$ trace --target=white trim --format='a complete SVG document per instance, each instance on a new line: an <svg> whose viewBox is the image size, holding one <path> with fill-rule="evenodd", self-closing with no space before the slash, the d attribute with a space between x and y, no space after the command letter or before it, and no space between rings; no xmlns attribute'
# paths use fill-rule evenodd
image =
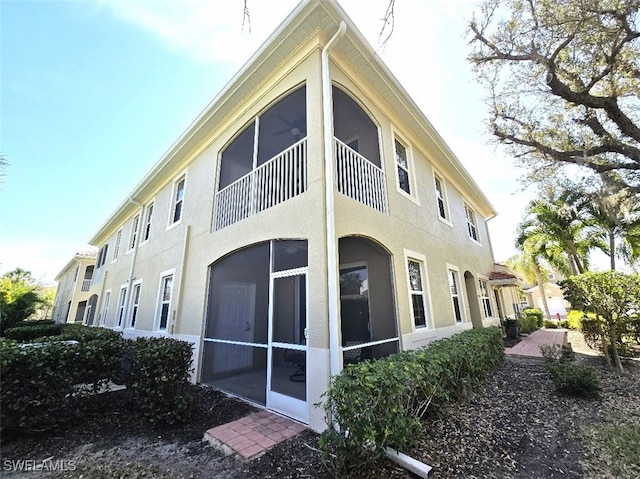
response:
<svg viewBox="0 0 640 479"><path fill-rule="evenodd" d="M134 324L132 327L131 323L133 318L133 309L135 305L136 309L136 320L139 319L140 305L140 296L138 298L138 303L134 304L135 298L135 294L134 294L136 286L139 286L139 296L141 293L141 289L143 282L142 278L138 280L134 281L131 285L130 304L127 311L127 322L126 329L136 329Z"/></svg>
<svg viewBox="0 0 640 479"><path fill-rule="evenodd" d="M479 304L483 322L489 320L499 317L495 314L497 313L497 308L493 297L491 285L487 276L479 274L477 274L478 288L478 294ZM488 297L492 314L488 317L484 315L484 309L483 298ZM482 290L480 287L480 281L484 281L486 283L486 287L488 296L482 296Z"/></svg>
<svg viewBox="0 0 640 479"><path fill-rule="evenodd" d="M175 284L175 273L176 269L172 267L172 269L164 271L159 274L158 289L156 304L156 311L154 317L154 324L153 328L156 333L168 334L168 328L171 321L172 307L174 302ZM172 276L171 295L168 305L167 314L167 322L164 329L160 329L160 324L162 308L163 279Z"/></svg>
<svg viewBox="0 0 640 479"><path fill-rule="evenodd" d="M393 163L396 191L419 206L420 202L417 193L417 188L414 163L413 147L411 143L403 138L403 136L398 133L396 129L392 127L392 139ZM398 173L398 164L396 156L396 142L400 143L405 149L407 165L406 169L408 177L409 188L410 192L408 193L403 189L401 188Z"/></svg>
<svg viewBox="0 0 640 479"><path fill-rule="evenodd" d="M114 322L114 327L119 330L121 330L124 328L124 324L126 320L126 305L128 289L128 283L125 283L120 286L116 314Z"/></svg>
<svg viewBox="0 0 640 479"><path fill-rule="evenodd" d="M143 214L141 218L142 221L141 226L139 242L138 247L140 247L148 243L150 239L151 235L151 228L153 224L153 214L155 211L155 198L148 202L144 208ZM147 231L147 225L149 228L149 236L145 239L144 237ZM151 218L148 218L150 207L151 209Z"/></svg>
<svg viewBox="0 0 640 479"><path fill-rule="evenodd" d="M451 301L451 305L453 314L454 324L462 324L467 323L467 314L464 299L465 293L463 295L460 271L459 267L446 262L447 270L447 286L449 290L449 294ZM456 274L454 277L456 281L456 286L457 290L456 295L458 299L458 306L460 311L461 321L457 320L455 312L454 295L451 290L450 271L454 271Z"/></svg>
<svg viewBox="0 0 640 479"><path fill-rule="evenodd" d="M184 216L184 209L186 196L187 184L187 170L185 169L182 173L176 176L172 184L168 222L166 230L167 231L182 223ZM181 202L180 219L174 221L175 213L177 202L176 197L178 184L182 181L184 181L183 192Z"/></svg>
<svg viewBox="0 0 640 479"><path fill-rule="evenodd" d="M120 249L122 245L122 237L123 229L124 228L120 227L116 234L116 236L114 242L114 250L111 264L112 263L116 262L120 255Z"/></svg>
<svg viewBox="0 0 640 479"><path fill-rule="evenodd" d="M481 246L482 246L481 238L479 229L478 224L478 215L475 209L470 206L468 202L464 201L463 204L465 219L465 225L468 238L473 242ZM470 233L469 228L470 224L472 225L475 232L477 238L473 238ZM469 216L469 211L471 214L471 219Z"/></svg>
<svg viewBox="0 0 640 479"><path fill-rule="evenodd" d="M433 185L435 194L436 202L436 211L438 219L449 226L453 228L453 224L451 220L451 216L447 191L447 187L446 182L443 175L441 175L434 167L433 172ZM445 218L443 218L440 214L439 204L440 198L438 195L438 191L436 187L436 181L439 181L442 191L442 200L444 204Z"/></svg>
<svg viewBox="0 0 640 479"><path fill-rule="evenodd" d="M133 216L132 221L132 226L127 247L126 255L132 252L138 244L139 238L139 230L141 215L140 211Z"/></svg>
<svg viewBox="0 0 640 479"><path fill-rule="evenodd" d="M104 294L104 298L100 315L99 322L99 326L106 326L107 322L107 317L108 313L112 294L112 289L107 289Z"/></svg>
<svg viewBox="0 0 640 479"><path fill-rule="evenodd" d="M421 331L425 329L429 330L434 328L433 309L429 282L426 256L420 253L403 248L405 275L407 282L407 294L409 302L410 314L412 321L412 331ZM408 266L410 260L418 262L420 269L422 288L423 305L425 310L425 326L417 328L415 324L415 319L413 315L413 294L411 287Z"/></svg>

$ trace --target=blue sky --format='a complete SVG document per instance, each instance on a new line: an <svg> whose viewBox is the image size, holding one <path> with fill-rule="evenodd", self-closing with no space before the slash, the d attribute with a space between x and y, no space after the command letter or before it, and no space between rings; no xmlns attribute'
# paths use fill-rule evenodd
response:
<svg viewBox="0 0 640 479"><path fill-rule="evenodd" d="M0 150L10 163L0 189L0 273L19 266L32 271L38 279L50 282L76 251L86 250L89 238L275 28L297 4L297 0L249 0L251 31L243 25L242 0L41 0L2 0L0 4L1 107ZM513 232L529 196L520 192L516 180L520 173L500 151L489 145L483 124L486 113L482 91L473 81L466 57L465 21L471 17L476 2L469 0L397 0L395 32L380 55L483 189L500 215L489 222L495 258L501 261L513 254ZM342 0L341 4L375 48L387 0Z"/></svg>

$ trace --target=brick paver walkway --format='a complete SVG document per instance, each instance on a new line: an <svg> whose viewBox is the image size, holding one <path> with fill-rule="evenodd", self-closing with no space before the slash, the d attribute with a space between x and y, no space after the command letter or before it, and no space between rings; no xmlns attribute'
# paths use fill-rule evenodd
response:
<svg viewBox="0 0 640 479"><path fill-rule="evenodd" d="M244 417L235 421L212 428L206 431L203 440L207 440L211 445L221 450L228 455L235 453L246 459L255 457L262 454L271 447L296 435L306 429L304 425L265 410Z"/></svg>
<svg viewBox="0 0 640 479"><path fill-rule="evenodd" d="M516 345L510 348L505 348L505 352L506 356L524 357L543 358L542 354L540 350L540 345L544 344L557 345L561 346L567 343L567 331L560 329L539 329L523 338Z"/></svg>

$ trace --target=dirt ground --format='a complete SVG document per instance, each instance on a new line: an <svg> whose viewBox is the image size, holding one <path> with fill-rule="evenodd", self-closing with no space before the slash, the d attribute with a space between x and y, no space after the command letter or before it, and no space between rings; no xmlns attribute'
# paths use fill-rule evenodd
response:
<svg viewBox="0 0 640 479"><path fill-rule="evenodd" d="M580 427L598 422L612 409L640 414L640 362L629 363L621 377L604 367L601 360L576 337L570 337L580 361L594 365L604 386L600 398L591 400L571 398L558 394L542 365L538 363L504 361L479 389L435 418L426 420L426 433L415 450L405 452L434 467L434 478L565 478L600 477L597 467L598 458L584 448L579 438ZM66 467L64 471L38 473L37 477L94 478L215 478L235 479L251 477L272 478L329 478L318 451L317 434L307 431L276 446L259 458L248 461L224 456L201 440L205 430L255 411L255 407L208 388L194 387L196 414L188 423L177 426L153 426L135 413L131 398L126 391L111 392L97 397L84 420L69 425L63 430L2 437L0 472L1 477L36 477L33 473L10 472L6 461L31 460L38 464L47 459ZM376 473L378 477L408 478L413 476L391 464L384 464Z"/></svg>

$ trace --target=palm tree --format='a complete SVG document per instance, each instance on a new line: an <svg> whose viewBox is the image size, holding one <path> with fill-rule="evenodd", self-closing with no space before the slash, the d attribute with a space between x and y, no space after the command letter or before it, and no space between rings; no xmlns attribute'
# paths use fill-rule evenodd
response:
<svg viewBox="0 0 640 479"><path fill-rule="evenodd" d="M541 263L540 253L532 249L530 243L526 242L524 244L516 246L521 250L517 255L513 256L506 261L507 266L511 269L522 274L527 284L536 284L540 291L545 317L550 320L551 317L544 289L545 278L548 278L548 272L545 267Z"/></svg>
<svg viewBox="0 0 640 479"><path fill-rule="evenodd" d="M601 249L605 247L602 232L589 231L585 206L587 202L580 192L573 190L565 190L557 194L549 193L547 199L532 200L527 206L524 220L518 225L518 237L516 241L516 245L523 245L528 241L530 248L567 276L579 274L588 271L588 254L595 248Z"/></svg>
<svg viewBox="0 0 640 479"><path fill-rule="evenodd" d="M589 197L591 201L587 204L588 220L594 229L601 231L606 237L609 243L603 250L610 258L610 270L616 270L616 257L626 260L629 264L633 264L640 259L640 201L637 196L626 190L614 192L607 191L604 187Z"/></svg>

